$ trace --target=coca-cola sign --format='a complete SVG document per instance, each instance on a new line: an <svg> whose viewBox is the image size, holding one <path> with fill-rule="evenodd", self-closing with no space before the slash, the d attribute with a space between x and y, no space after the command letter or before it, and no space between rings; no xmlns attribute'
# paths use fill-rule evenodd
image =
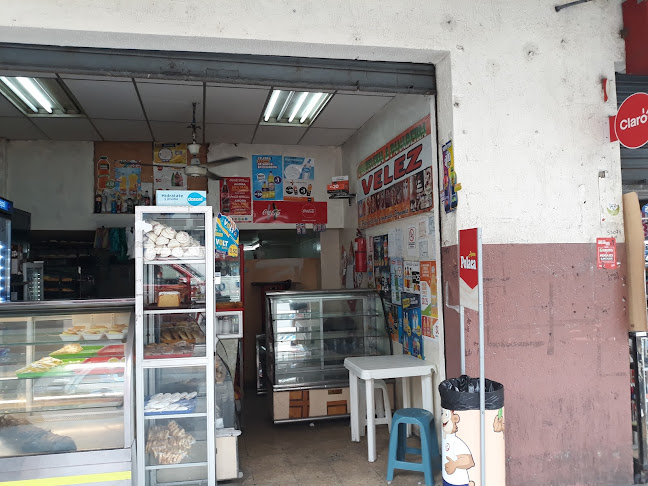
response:
<svg viewBox="0 0 648 486"><path fill-rule="evenodd" d="M269 201L265 202L257 201L253 201L253 223L302 223L323 224L327 224L327 202L321 202L280 201Z"/></svg>

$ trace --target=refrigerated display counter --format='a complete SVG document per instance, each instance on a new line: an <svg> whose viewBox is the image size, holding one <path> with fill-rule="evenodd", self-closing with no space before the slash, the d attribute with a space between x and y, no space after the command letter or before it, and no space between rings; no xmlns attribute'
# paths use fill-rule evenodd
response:
<svg viewBox="0 0 648 486"><path fill-rule="evenodd" d="M267 293L266 330L267 341L266 360L267 382L270 393L273 419L274 423L332 418L349 415L349 395L348 372L344 367L344 358L352 356L374 356L391 354L391 342L386 322L384 308L379 294L374 291L357 289L358 290L296 291Z"/></svg>
<svg viewBox="0 0 648 486"><path fill-rule="evenodd" d="M133 416L133 323L134 299L22 302L0 305L0 470L0 484L15 481L74 477L74 484L96 482L130 485L132 467L131 448L134 439Z"/></svg>

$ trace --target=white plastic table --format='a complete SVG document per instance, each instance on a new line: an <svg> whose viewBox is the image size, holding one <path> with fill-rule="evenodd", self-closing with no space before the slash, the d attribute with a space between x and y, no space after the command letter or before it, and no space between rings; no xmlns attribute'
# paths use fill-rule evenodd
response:
<svg viewBox="0 0 648 486"><path fill-rule="evenodd" d="M365 380L366 402L368 457L369 462L374 462L376 458L375 426L374 379L381 379L400 378L402 383L404 409L410 407L410 398L409 377L420 377L422 389L422 405L425 410L433 411L433 385L432 374L437 372L436 367L410 355L387 355L381 356L349 357L344 360L344 367L349 370L351 412L351 437L354 442L360 442L360 426L358 384L358 379Z"/></svg>

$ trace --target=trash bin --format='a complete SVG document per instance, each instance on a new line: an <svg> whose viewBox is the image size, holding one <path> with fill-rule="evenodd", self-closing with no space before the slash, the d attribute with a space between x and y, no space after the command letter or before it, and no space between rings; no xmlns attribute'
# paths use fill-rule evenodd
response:
<svg viewBox="0 0 648 486"><path fill-rule="evenodd" d="M479 378L471 378L463 374L461 377L445 380L439 386L442 411L441 425L442 429L442 473L444 486L481 486L480 443L480 407ZM506 484L505 473L505 452L504 431L505 427L504 408L504 388L502 384L485 379L485 408L486 486L500 486Z"/></svg>

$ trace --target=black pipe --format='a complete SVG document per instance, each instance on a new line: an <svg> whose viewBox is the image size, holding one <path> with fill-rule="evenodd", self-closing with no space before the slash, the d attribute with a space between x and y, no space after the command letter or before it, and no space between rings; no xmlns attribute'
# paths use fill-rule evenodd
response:
<svg viewBox="0 0 648 486"><path fill-rule="evenodd" d="M557 6L555 6L555 10L558 12L563 9L566 8L580 4L589 2L592 0L577 0L569 3Z"/></svg>

